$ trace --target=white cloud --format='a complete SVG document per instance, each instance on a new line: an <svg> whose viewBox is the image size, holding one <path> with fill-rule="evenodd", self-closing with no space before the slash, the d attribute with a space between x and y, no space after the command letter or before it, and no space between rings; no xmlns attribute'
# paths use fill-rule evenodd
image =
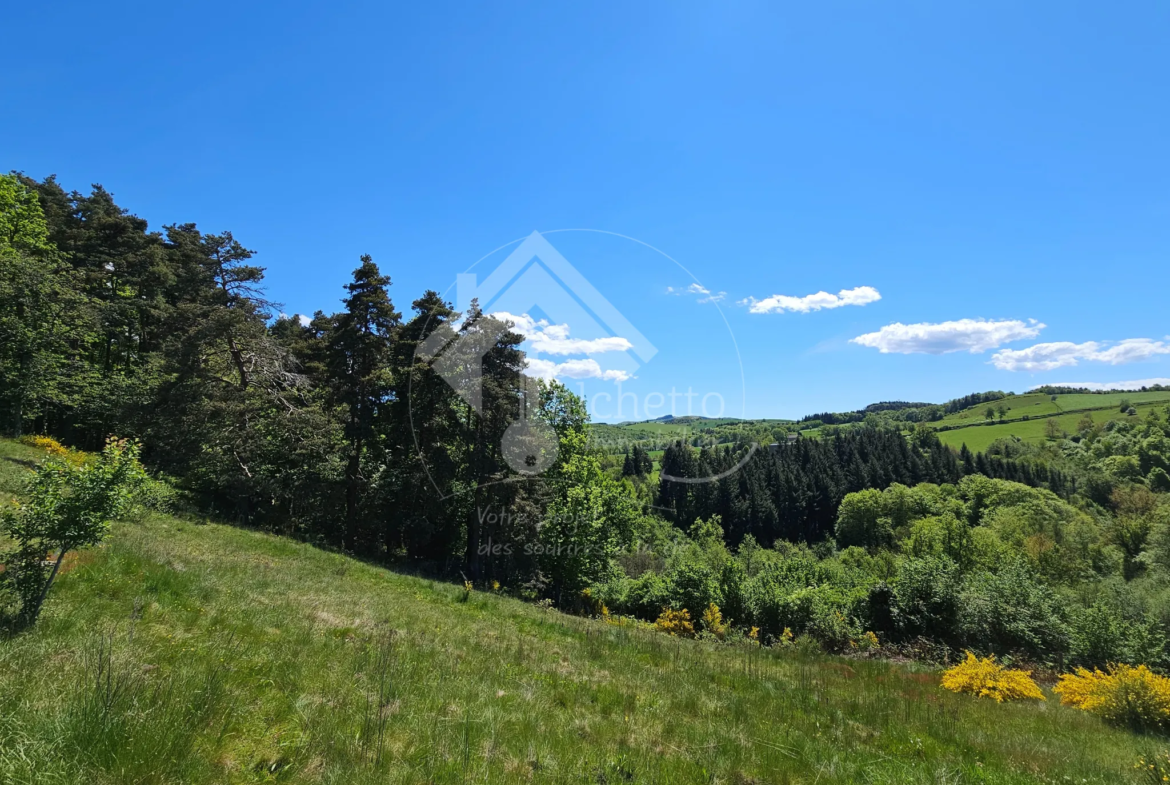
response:
<svg viewBox="0 0 1170 785"><path fill-rule="evenodd" d="M595 339L575 339L570 337L570 327L566 324L550 324L546 319L537 320L526 314L516 315L503 311L492 313L491 317L513 323L515 332L525 335L525 341L530 348L526 362L527 374L538 378L598 379L610 381L625 381L633 377L627 371L603 369L593 358L571 359L561 362L534 356L539 354L558 355L585 354L599 354L609 352L621 352L632 348L632 343L625 338L614 336Z"/></svg>
<svg viewBox="0 0 1170 785"><path fill-rule="evenodd" d="M1157 385L1170 386L1170 378L1153 378L1151 379L1122 381L1105 383L1095 382L1047 382L1036 387L1046 386L1080 388L1092 390L1139 390L1144 387L1151 387Z"/></svg>
<svg viewBox="0 0 1170 785"><path fill-rule="evenodd" d="M623 382L633 377L630 373L618 370L603 370L595 359L574 359L559 363L543 359L530 357L526 359L528 373L532 376L546 379L559 378L584 379L593 378L605 380Z"/></svg>
<svg viewBox="0 0 1170 785"><path fill-rule="evenodd" d="M1053 370L1063 367L1076 366L1079 360L1093 355L1099 349L1099 344L1092 342L1077 344L1069 342L1040 343L1020 350L1001 350L992 356L991 362L997 369L1013 371L1038 371Z"/></svg>
<svg viewBox="0 0 1170 785"><path fill-rule="evenodd" d="M1164 341L1141 338L1139 339L1126 339L1109 348L1099 352L1090 359L1116 365L1140 361L1149 359L1157 355L1170 354L1170 346Z"/></svg>
<svg viewBox="0 0 1170 785"><path fill-rule="evenodd" d="M701 304L722 302L726 297L727 293L723 291L717 292L713 292L705 287L697 283L693 283L683 289L678 289L674 287L668 286L666 290L667 294L680 295L686 294L703 295L696 301Z"/></svg>
<svg viewBox="0 0 1170 785"><path fill-rule="evenodd" d="M1024 321L1016 320L995 321L980 319L962 319L940 323L921 323L908 325L896 323L882 327L879 331L855 337L851 342L878 349L882 353L910 354L914 353L941 354L963 351L981 353L1012 341L1036 337L1045 326L1035 320Z"/></svg>
<svg viewBox="0 0 1170 785"><path fill-rule="evenodd" d="M998 369L1012 371L1047 371L1065 367L1075 367L1082 361L1100 362L1112 365L1118 365L1150 359L1155 356L1170 353L1170 343L1151 339L1140 338L1123 340L1112 346L1102 342L1091 341L1079 344L1067 342L1044 343L1018 350L1002 350L993 355L991 362Z"/></svg>
<svg viewBox="0 0 1170 785"><path fill-rule="evenodd" d="M291 317L285 312L282 311L278 313L278 317L284 319L294 319L299 324L304 327L308 327L311 325L312 317L301 314L295 314Z"/></svg>
<svg viewBox="0 0 1170 785"><path fill-rule="evenodd" d="M769 313L786 311L804 313L826 309L833 309L845 306L863 306L881 299L881 295L875 288L868 286L862 286L851 289L843 289L835 295L824 291L801 297L782 295L773 295L762 300L750 297L738 302L748 306L751 313Z"/></svg>
<svg viewBox="0 0 1170 785"><path fill-rule="evenodd" d="M567 324L553 325L546 320L535 320L527 314L515 315L505 312L497 312L490 315L495 318L512 322L516 331L524 335L533 352L554 355L595 354L625 351L632 348L632 343L626 338L613 336L596 339L575 339L569 337L570 328Z"/></svg>

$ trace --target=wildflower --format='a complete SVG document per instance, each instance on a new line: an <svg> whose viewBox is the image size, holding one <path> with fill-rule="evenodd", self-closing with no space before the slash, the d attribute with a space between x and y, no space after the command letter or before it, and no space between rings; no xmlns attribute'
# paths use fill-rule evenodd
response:
<svg viewBox="0 0 1170 785"><path fill-rule="evenodd" d="M1145 775L1142 781L1152 783L1159 783L1170 782L1170 753L1164 752L1153 756L1148 760L1144 757L1140 757L1134 768Z"/></svg>

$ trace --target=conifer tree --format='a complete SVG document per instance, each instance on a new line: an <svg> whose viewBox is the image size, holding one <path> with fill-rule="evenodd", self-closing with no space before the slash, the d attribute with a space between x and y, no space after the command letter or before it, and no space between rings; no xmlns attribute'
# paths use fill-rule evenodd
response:
<svg viewBox="0 0 1170 785"><path fill-rule="evenodd" d="M360 266L353 272L353 281L345 286L348 295L343 301L345 309L336 319L336 326L330 337L328 358L334 399L346 412L344 429L347 446L345 476L346 486L345 521L341 541L342 547L357 548L357 543L359 508L365 479L362 464L367 449L375 440L380 417L384 416L393 382L390 364L395 333L400 324L400 315L394 308L388 292L390 278L381 273L370 255L362 255Z"/></svg>

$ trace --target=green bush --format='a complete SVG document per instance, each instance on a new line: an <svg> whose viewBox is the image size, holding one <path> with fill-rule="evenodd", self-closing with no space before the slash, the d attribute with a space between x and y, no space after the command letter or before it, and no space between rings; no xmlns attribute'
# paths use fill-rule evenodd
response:
<svg viewBox="0 0 1170 785"><path fill-rule="evenodd" d="M737 623L746 623L749 619L749 610L746 585L748 578L745 569L739 560L732 560L723 566L719 579L721 594L724 602L721 606L725 619Z"/></svg>
<svg viewBox="0 0 1170 785"><path fill-rule="evenodd" d="M7 623L23 628L35 623L61 566L70 551L96 544L103 539L112 520L127 512L145 475L138 461L139 444L111 438L102 453L94 460L72 461L68 456L48 458L36 467L25 488L25 500L0 512L0 531L11 539L14 547L2 557L6 568L0 575L5 600L18 605L8 616Z"/></svg>
<svg viewBox="0 0 1170 785"><path fill-rule="evenodd" d="M672 607L704 610L709 604L724 605L719 576L710 566L700 561L692 556L678 559L666 575L671 587Z"/></svg>
<svg viewBox="0 0 1170 785"><path fill-rule="evenodd" d="M902 562L894 587L892 615L895 628L902 637L931 636L944 640L952 638L957 625L960 582L958 566L951 560L944 557L908 558Z"/></svg>
<svg viewBox="0 0 1170 785"><path fill-rule="evenodd" d="M1107 600L1099 600L1087 608L1074 610L1071 614L1071 659L1074 664L1090 667L1102 667L1110 663L1159 665L1165 662L1166 637L1156 620L1149 618L1127 618L1116 604Z"/></svg>
<svg viewBox="0 0 1170 785"><path fill-rule="evenodd" d="M620 596L620 602L617 594L598 596L612 612L625 614L648 620L656 619L664 607L671 607L673 603L672 584L659 573L648 572L636 579L627 579L622 582L624 590ZM613 597L612 605L607 597Z"/></svg>
<svg viewBox="0 0 1170 785"><path fill-rule="evenodd" d="M1032 571L1021 560L1015 560L996 573L984 572L973 575L964 580L959 597L958 631L963 644L999 653L1024 652L1037 659L1067 651L1069 646L1069 629L1062 619L1059 599L1053 590L1037 581Z"/></svg>

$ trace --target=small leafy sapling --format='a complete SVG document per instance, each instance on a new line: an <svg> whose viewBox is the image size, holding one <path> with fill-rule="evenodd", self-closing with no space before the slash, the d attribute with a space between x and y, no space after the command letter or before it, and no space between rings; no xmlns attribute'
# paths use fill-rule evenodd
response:
<svg viewBox="0 0 1170 785"><path fill-rule="evenodd" d="M131 506L136 490L147 477L138 459L140 448L136 442L110 438L101 454L80 464L52 456L36 467L25 488L25 499L0 512L0 531L13 540L13 548L3 556L5 568L0 579L20 604L13 620L18 628L30 627L35 623L66 555L74 550L97 544L106 536L110 522L120 516Z"/></svg>

